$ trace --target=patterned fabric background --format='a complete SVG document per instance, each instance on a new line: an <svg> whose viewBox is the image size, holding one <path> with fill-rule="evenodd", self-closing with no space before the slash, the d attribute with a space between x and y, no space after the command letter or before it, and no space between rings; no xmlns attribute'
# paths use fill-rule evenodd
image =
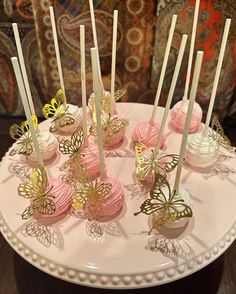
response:
<svg viewBox="0 0 236 294"><path fill-rule="evenodd" d="M58 31L64 76L68 100L73 103L81 104L80 83L79 36L79 24L86 24L86 62L88 95L92 90L92 78L89 48L93 46L93 41L88 0L53 1L47 0L40 1L36 0L3 0L0 4L0 75L0 113L8 115L22 115L23 111L11 64L10 57L16 55L16 51L11 24L13 22L18 22L26 64L37 114L42 116L41 109L43 104L51 99L59 86L59 82L48 7L51 3L54 7ZM99 0L94 0L100 54L102 71L105 88L110 89L111 46L113 9L119 9L118 40L116 81L116 88L127 87L128 95L123 100L153 103L171 19L173 13L178 13L177 27L172 48L161 99L162 106L166 99L173 72L182 33L191 33L192 22L195 0L123 0L119 1ZM233 93L235 85L235 64L236 48L235 44L236 20L236 2L231 0L201 0L196 49L201 49L205 51L204 64L201 77L197 100L206 111L208 105L220 44L222 28L226 17L230 16L232 20L231 31L219 87L217 95L215 110L223 117L227 114L232 117L236 116L236 102ZM186 52L175 95L175 101L182 99L188 56Z"/></svg>
<svg viewBox="0 0 236 294"><path fill-rule="evenodd" d="M215 105L215 112L220 115L221 119L230 111L236 113L236 107L229 109L233 101L233 94L235 86L236 68L235 60L236 56L236 1L226 0L201 0L196 40L195 51L200 50L204 50L204 61L198 88L197 99L206 114L212 89L212 86L221 42L222 32L224 27L225 19L228 17L232 18L230 34L225 54L226 58L224 60ZM161 99L161 103L164 104L168 92L172 77L182 34L185 33L191 36L191 30L193 19L195 0L163 0L158 2L156 28L156 34L152 73L152 87L156 87L158 81L160 69L163 59L166 43L162 41L167 39L168 30L162 30L164 23L166 28L170 26L171 18L174 13L179 14L178 18L172 48ZM174 99L174 104L183 97L188 59L188 55L190 43L189 37L187 51L185 54L177 86Z"/></svg>
<svg viewBox="0 0 236 294"><path fill-rule="evenodd" d="M1 100L1 112L16 115L23 113L17 89L14 85L14 77L9 58L16 54L11 25L13 21L18 22L20 30L25 58L37 113L41 115L41 105L50 99L59 87L59 82L54 48L48 7L52 4L55 12L60 45L61 58L68 100L73 103L81 104L80 85L79 35L79 26L84 23L86 27L86 53L87 82L88 94L92 92L92 75L90 57L90 47L93 47L93 41L88 0L74 1L59 1L17 0L14 6L12 0L4 0L0 10L5 17L1 21L0 27L2 35L1 39L0 60L1 64L0 73L5 77L1 84L0 96ZM127 87L128 95L123 100L135 101L137 96L146 91L150 83L150 72L154 34L155 14L156 10L155 1L134 0L114 1L102 1L94 1L101 65L105 88L110 89L111 50L113 9L119 9L119 15L117 57L116 88Z"/></svg>

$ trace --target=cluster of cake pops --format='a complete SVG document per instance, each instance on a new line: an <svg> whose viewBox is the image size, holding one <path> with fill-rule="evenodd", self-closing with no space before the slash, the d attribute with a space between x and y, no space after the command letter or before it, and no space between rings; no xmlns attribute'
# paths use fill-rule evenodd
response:
<svg viewBox="0 0 236 294"><path fill-rule="evenodd" d="M21 126L14 125L10 132L15 139L19 138L17 144L21 146L12 153L24 154L30 161L38 164L32 174L30 182L21 183L18 189L19 195L31 200L30 204L22 214L23 219L27 219L32 216L39 217L54 217L65 213L70 210L71 206L76 210L82 210L89 220L103 221L111 219L118 215L122 209L124 202L124 191L120 182L116 179L109 176L105 165L104 149L110 149L119 147L125 137L128 120L119 117L116 110L115 75L118 11L114 11L112 50L111 79L111 91L106 91L103 86L100 63L93 4L90 0L90 6L94 43L95 48L91 48L91 56L93 75L93 92L90 96L87 107L85 56L85 27L80 25L80 54L81 74L82 108L68 103L64 83L53 7L49 7L61 89L56 94L43 108L44 115L50 122L49 131L41 131L38 125L24 61L17 25L13 23L13 28L18 52L19 62L17 56L11 59L27 119ZM211 165L216 161L219 147L219 141L215 140L214 136L209 136L208 130L228 36L230 24L230 18L226 22L205 127L203 131L193 135L187 143L189 133L199 131L203 111L195 101L203 57L203 51L197 52L190 94L188 98L199 7L201 1L197 0L195 8L187 74L184 97L182 101L176 104L171 111L170 118L170 124L175 131L183 133L179 154L168 154L163 151L166 141L166 137L164 133L184 54L188 36L183 34L163 116L160 124L155 120L157 109L165 74L177 19L177 15L173 15L155 100L150 120L139 123L133 130L132 139L136 157L136 179L150 188L150 199L145 200L139 211L148 215L153 213L156 224L154 228L164 224L171 227L177 226L185 220L192 216L191 203L188 192L180 186L180 181L184 158L191 166L204 168ZM71 183L58 179L48 178L45 165L56 158L58 148L66 160L60 168L65 172ZM177 167L173 188L168 184L168 175Z"/></svg>

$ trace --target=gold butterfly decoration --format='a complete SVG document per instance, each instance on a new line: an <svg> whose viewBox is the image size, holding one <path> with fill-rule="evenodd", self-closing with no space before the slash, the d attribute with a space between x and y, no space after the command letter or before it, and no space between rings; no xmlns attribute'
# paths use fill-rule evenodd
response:
<svg viewBox="0 0 236 294"><path fill-rule="evenodd" d="M64 104L63 103L65 98L64 96L64 92L62 89L58 90L54 98L52 98L50 104L45 104L42 111L46 119L53 118L52 123L52 124L49 129L52 133L57 131L61 128L74 124L74 120L70 115L68 112L68 107L65 108Z"/></svg>
<svg viewBox="0 0 236 294"><path fill-rule="evenodd" d="M85 181L89 179L89 174L81 159L84 156L81 152L84 145L84 137L83 130L80 126L72 135L69 139L63 139L59 141L59 149L63 155L69 155L69 159L60 167L60 170L65 171L66 171L76 180L81 180Z"/></svg>
<svg viewBox="0 0 236 294"><path fill-rule="evenodd" d="M28 156L32 153L33 149L33 143L31 135L29 128L29 124L27 120L22 122L21 123L20 125L14 124L9 128L9 132L12 139L16 140L16 147L14 148L10 151L9 155L12 156L16 154L22 154L26 156ZM32 116L33 125L36 130L38 126L38 120L36 116Z"/></svg>
<svg viewBox="0 0 236 294"><path fill-rule="evenodd" d="M72 197L72 206L75 210L79 210L83 209L85 211L86 217L90 220L99 220L100 216L101 216L100 213L99 208L102 202L106 195L108 195L112 188L112 185L109 183L102 183L98 184L96 179L95 183L94 185L92 181L89 181L85 183L78 183L75 187L75 191Z"/></svg>
<svg viewBox="0 0 236 294"><path fill-rule="evenodd" d="M101 109L103 113L110 113L111 104L112 98L111 93L107 92L104 91L104 93L101 98ZM115 102L119 100L122 96L126 94L126 90L124 89L120 89L114 92L114 100ZM95 99L93 96L90 100L89 105L93 114L95 111Z"/></svg>
<svg viewBox="0 0 236 294"><path fill-rule="evenodd" d="M178 164L179 156L175 154L167 154L161 153L155 154L155 150L151 150L151 154L145 154L145 145L141 143L137 142L134 143L136 158L137 162L136 173L138 180L143 180L150 174L155 174L159 173L163 175L164 177L168 173L172 172Z"/></svg>
<svg viewBox="0 0 236 294"><path fill-rule="evenodd" d="M117 117L113 117L109 114L105 115L103 115L102 126L104 134L104 143L105 145L110 143L113 138L125 128L129 125L129 124L128 120L124 119L121 119ZM97 131L96 122L96 115L94 112L93 117L93 122L90 128L90 134L92 135L96 135Z"/></svg>
<svg viewBox="0 0 236 294"><path fill-rule="evenodd" d="M52 190L53 186L48 189L48 181L46 172L43 166L39 165L34 169L31 175L30 181L22 183L18 186L18 194L23 197L30 200L31 204L26 208L22 214L22 219L26 220L35 214L50 215L54 214L56 208L55 204L53 200L55 197L47 194Z"/></svg>
<svg viewBox="0 0 236 294"><path fill-rule="evenodd" d="M229 151L234 153L236 151L236 147L231 146L231 143L229 139L224 133L223 127L221 125L219 121L217 116L214 116L211 123L211 130L209 127L209 137L216 141L219 145L223 147Z"/></svg>
<svg viewBox="0 0 236 294"><path fill-rule="evenodd" d="M158 213L158 220L153 225L153 227L150 232L155 228L158 228L164 224L169 221L175 221L181 219L181 218L192 217L193 213L191 207L185 204L183 199L180 200L175 190L172 192L169 184L165 177L160 174L155 174L155 181L150 192L150 198L146 200L142 203L140 207L140 211L134 214L135 216L141 213L148 215L150 215L154 213ZM167 193L163 192L164 189L166 189Z"/></svg>

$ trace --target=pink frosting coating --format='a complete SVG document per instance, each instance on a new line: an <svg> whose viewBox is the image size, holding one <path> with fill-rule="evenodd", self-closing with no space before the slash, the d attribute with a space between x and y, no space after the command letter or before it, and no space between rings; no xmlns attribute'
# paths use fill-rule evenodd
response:
<svg viewBox="0 0 236 294"><path fill-rule="evenodd" d="M46 217L53 217L61 215L67 212L68 208L69 208L71 203L71 199L73 192L71 185L69 185L64 182L60 180L55 180L49 179L49 189L52 185L54 187L50 190L49 195L56 197L53 200L56 206L56 210L54 214L52 215L46 215Z"/></svg>
<svg viewBox="0 0 236 294"><path fill-rule="evenodd" d="M124 138L126 132L126 128L122 129L119 133L115 135L109 143L105 144L105 148L108 149L110 149L118 147L121 143ZM104 139L106 137L106 133L104 131L103 135Z"/></svg>
<svg viewBox="0 0 236 294"><path fill-rule="evenodd" d="M82 151L83 156L82 159L86 166L88 170L90 175L92 178L96 178L98 177L100 172L99 165L100 165L99 158L99 152L97 144L91 140L89 140L89 142L88 147L85 147Z"/></svg>
<svg viewBox="0 0 236 294"><path fill-rule="evenodd" d="M171 119L170 124L173 128L174 130L178 132L183 133L185 125L186 116L188 108L188 102L190 101L178 101L174 106L171 111ZM199 104L195 102L194 105L191 121L189 131L189 133L193 133L197 131L199 128L202 118L202 110Z"/></svg>
<svg viewBox="0 0 236 294"><path fill-rule="evenodd" d="M140 122L135 128L132 135L132 140L135 141L142 143L148 147L155 147L156 143L160 128L159 124L156 122L154 122L151 126L150 121L142 121L144 122ZM161 143L160 148L164 148L163 147L165 141L165 137L163 136L161 140Z"/></svg>
<svg viewBox="0 0 236 294"><path fill-rule="evenodd" d="M121 183L115 179L110 177L105 177L107 178L101 181L103 183L108 183L112 184L112 188L108 195L106 195L103 201L98 205L99 212L101 219L106 218L112 219L110 218L114 216L116 216L121 210L123 206L124 202L124 192Z"/></svg>

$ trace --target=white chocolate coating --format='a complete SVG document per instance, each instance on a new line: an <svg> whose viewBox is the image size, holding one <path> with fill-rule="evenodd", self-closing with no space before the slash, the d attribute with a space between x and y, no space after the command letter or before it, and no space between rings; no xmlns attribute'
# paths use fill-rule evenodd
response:
<svg viewBox="0 0 236 294"><path fill-rule="evenodd" d="M163 225L167 228L175 229L184 227L185 225L189 220L189 218L187 217L174 221L168 221ZM192 202L189 194L185 189L181 188L180 187L178 197L176 196L175 200L182 199L183 199L185 204L186 204L192 208ZM168 195L169 191L167 187L166 187L162 190L167 199L168 199ZM157 211L155 214L154 212L154 218L156 218L158 220L159 215ZM176 207L177 211L181 211L181 209L180 207Z"/></svg>
<svg viewBox="0 0 236 294"><path fill-rule="evenodd" d="M218 155L219 144L216 141L209 137L202 136L201 132L200 134L193 135L192 137L187 144L186 148L185 159L188 164L194 167L200 168L204 168L208 167L212 165L216 162Z"/></svg>
<svg viewBox="0 0 236 294"><path fill-rule="evenodd" d="M68 108L66 112L66 114L70 115L74 120L74 123L71 125L65 126L62 128L60 128L60 132L63 134L68 134L68 135L73 133L78 127L82 125L82 108L79 108L78 106L70 104L67 104Z"/></svg>
<svg viewBox="0 0 236 294"><path fill-rule="evenodd" d="M47 161L54 157L56 153L58 148L58 142L55 136L49 132L42 131L37 134L37 138L41 154L43 161ZM34 149L29 158L32 161L37 161L35 150Z"/></svg>

